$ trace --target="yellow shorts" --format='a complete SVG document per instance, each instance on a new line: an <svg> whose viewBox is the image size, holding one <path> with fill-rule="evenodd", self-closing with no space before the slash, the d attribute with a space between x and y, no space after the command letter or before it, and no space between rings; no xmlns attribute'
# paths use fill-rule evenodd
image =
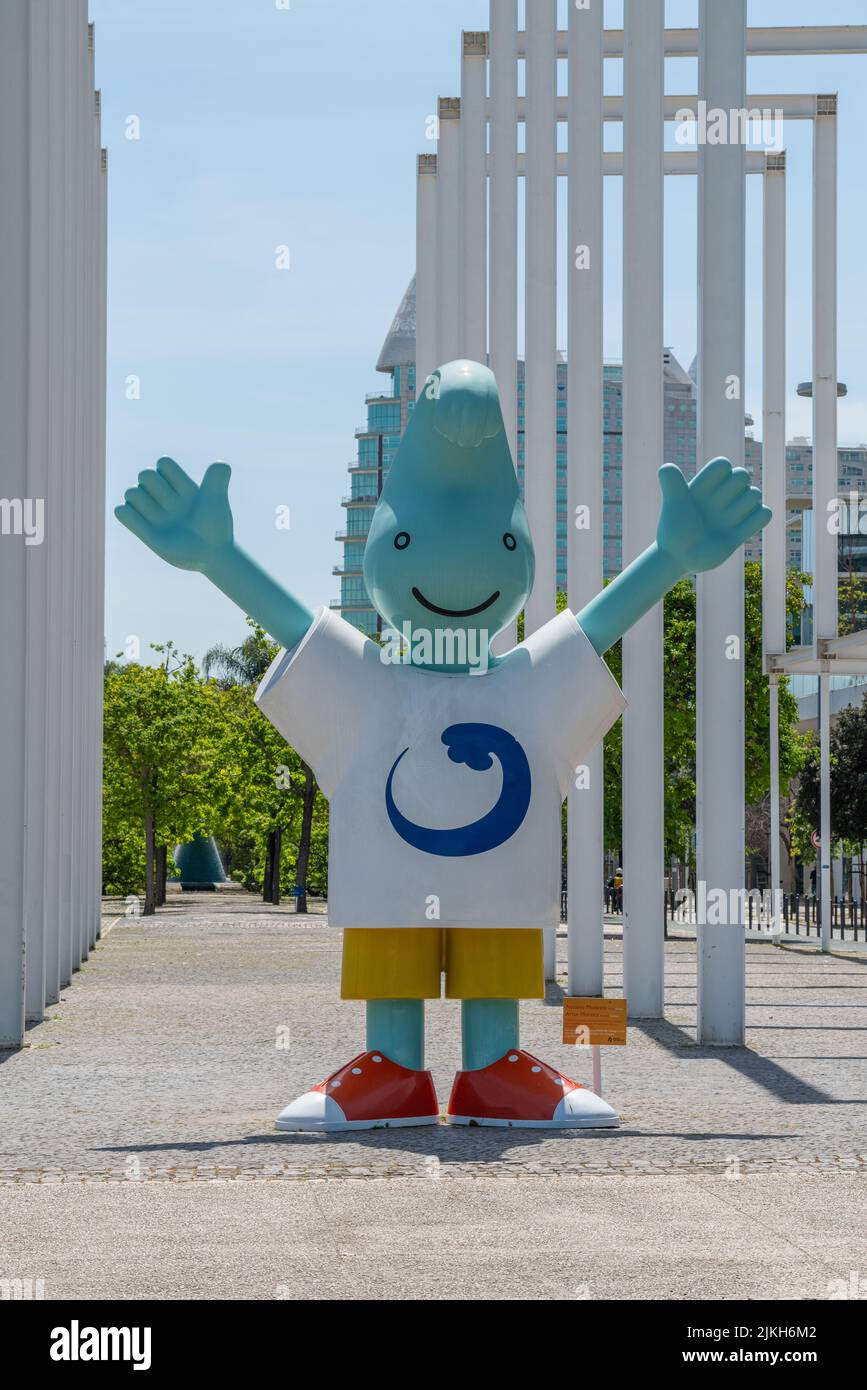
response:
<svg viewBox="0 0 867 1390"><path fill-rule="evenodd" d="M538 929L415 928L386 928L378 929L351 929L344 931L341 994L344 999L437 998L441 997L441 974L446 973L446 998L500 998L523 999L544 997L543 931Z"/></svg>

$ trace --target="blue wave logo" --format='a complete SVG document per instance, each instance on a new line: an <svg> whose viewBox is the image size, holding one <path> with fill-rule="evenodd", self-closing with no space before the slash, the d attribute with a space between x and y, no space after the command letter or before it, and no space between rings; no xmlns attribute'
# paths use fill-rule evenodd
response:
<svg viewBox="0 0 867 1390"><path fill-rule="evenodd" d="M531 798L531 776L529 763L522 747L512 735L497 726L479 723L466 723L449 726L441 735L442 742L449 750L449 758L456 763L466 763L473 771L487 771L493 766L492 760L495 755L502 766L503 780L500 795L494 807L481 818L465 826L447 829L438 829L418 825L404 816L394 802L393 781L397 767L410 748L404 749L395 761L388 775L385 792L386 808L391 825L402 839L413 847L426 853L446 857L463 857L484 853L496 848L514 835L525 819Z"/></svg>

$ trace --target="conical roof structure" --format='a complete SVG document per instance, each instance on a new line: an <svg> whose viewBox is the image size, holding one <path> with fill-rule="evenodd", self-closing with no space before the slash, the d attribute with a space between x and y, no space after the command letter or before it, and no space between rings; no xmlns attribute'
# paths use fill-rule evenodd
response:
<svg viewBox="0 0 867 1390"><path fill-rule="evenodd" d="M416 309L416 278L414 274L402 299L382 347L376 366L376 370L386 372L415 361Z"/></svg>

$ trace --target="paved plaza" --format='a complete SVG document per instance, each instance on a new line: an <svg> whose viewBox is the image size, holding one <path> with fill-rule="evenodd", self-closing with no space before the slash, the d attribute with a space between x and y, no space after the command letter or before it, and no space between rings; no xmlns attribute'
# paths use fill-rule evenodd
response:
<svg viewBox="0 0 867 1390"><path fill-rule="evenodd" d="M823 1299L844 1286L867 1295L864 1225L867 955L748 944L747 1047L712 1049L695 1045L695 950L688 940L667 943L667 1021L632 1025L628 1047L603 1052L604 1093L622 1116L620 1131L553 1133L441 1127L327 1136L279 1134L272 1121L286 1101L363 1047L363 1006L339 1001L339 940L320 912L303 918L237 893L173 896L155 919L122 918L113 925L45 1022L29 1030L25 1049L0 1056L0 1278L43 1278L47 1297L319 1298L324 1297L762 1298ZM523 1045L577 1078L589 1081L589 1055L559 1043L565 938L559 941L561 977L546 1001L523 1006ZM445 1001L428 1007L428 1056L444 1104L459 1057L459 1005ZM621 993L621 945L613 935L606 942L606 989Z"/></svg>

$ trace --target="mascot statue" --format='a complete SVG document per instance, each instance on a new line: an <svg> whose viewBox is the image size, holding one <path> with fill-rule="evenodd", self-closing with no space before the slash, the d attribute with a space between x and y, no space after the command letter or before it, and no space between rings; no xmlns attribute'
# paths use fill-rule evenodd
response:
<svg viewBox="0 0 867 1390"><path fill-rule="evenodd" d="M534 552L492 372L474 361L454 361L436 370L425 383L375 511L364 557L365 587L389 634L380 646L325 607L313 614L259 568L234 540L227 464L213 463L197 486L175 461L163 457L126 495L116 517L166 562L203 574L283 645L255 695L261 710L314 770L330 805L329 920L343 931L342 998L366 1001L366 1049L284 1108L276 1123L281 1130L318 1132L437 1124L441 1114L432 1079L424 1064L424 1000L445 996L462 1001L462 1057L445 1118L450 1123L561 1129L615 1126L618 1115L599 1096L520 1048L518 1000L544 998L543 931L559 923L561 807L578 767L624 709L624 698L602 655L682 577L717 566L771 519L746 471L714 458L689 483L673 464L660 469L662 506L656 541L580 613L562 612L506 654L493 655L490 642L523 608L534 579Z"/></svg>

